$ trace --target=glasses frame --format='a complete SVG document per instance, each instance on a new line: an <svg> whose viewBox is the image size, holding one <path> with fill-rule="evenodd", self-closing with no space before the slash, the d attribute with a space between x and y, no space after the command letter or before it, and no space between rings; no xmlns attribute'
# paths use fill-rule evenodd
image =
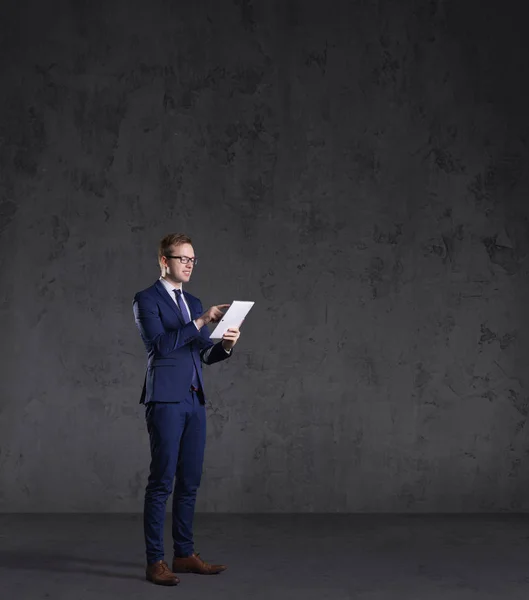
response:
<svg viewBox="0 0 529 600"><path fill-rule="evenodd" d="M185 265L190 263L190 262L195 266L196 266L198 262L198 258L196 257L179 256L169 255L165 255L166 259L178 259L180 263Z"/></svg>

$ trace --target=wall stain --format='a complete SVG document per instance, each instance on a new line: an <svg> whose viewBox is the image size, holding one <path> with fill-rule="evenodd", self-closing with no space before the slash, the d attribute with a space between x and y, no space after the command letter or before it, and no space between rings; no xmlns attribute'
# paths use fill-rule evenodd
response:
<svg viewBox="0 0 529 600"><path fill-rule="evenodd" d="M241 19L244 28L248 31L253 32L255 29L256 25L254 17L254 9L252 0L234 0L234 4L240 7Z"/></svg>
<svg viewBox="0 0 529 600"><path fill-rule="evenodd" d="M404 269L404 265L400 259L395 259L391 265L378 256L373 256L369 262L369 266L364 269L364 273L360 276L360 280L368 282L371 289L371 297L373 300L389 296L393 292L398 293L400 286Z"/></svg>
<svg viewBox="0 0 529 600"><path fill-rule="evenodd" d="M517 337L517 332L515 331L507 333L500 337L495 333L485 326L485 324L481 324L481 335L479 343L480 347L481 346L486 343L491 343L495 341L499 342L501 350L507 349L512 343L516 341Z"/></svg>
<svg viewBox="0 0 529 600"><path fill-rule="evenodd" d="M529 398L521 398L517 392L509 388L509 400L511 404L523 417L527 417L529 414Z"/></svg>
<svg viewBox="0 0 529 600"><path fill-rule="evenodd" d="M422 398L425 388L432 379L431 373L425 370L421 361L416 366L416 372L414 380L414 388L418 393L419 397Z"/></svg>
<svg viewBox="0 0 529 600"><path fill-rule="evenodd" d="M496 242L497 236L492 237L486 237L481 240L484 245L491 262L499 266L505 270L508 275L513 275L519 272L521 264L514 249L509 247L498 245Z"/></svg>
<svg viewBox="0 0 529 600"><path fill-rule="evenodd" d="M305 65L310 67L314 64L318 66L322 74L325 75L327 66L327 62L328 44L326 40L325 47L323 50L319 52L315 51L308 54L308 56L305 61Z"/></svg>
<svg viewBox="0 0 529 600"><path fill-rule="evenodd" d="M477 208L488 215L494 210L499 203L501 193L511 193L523 176L525 162L522 156L518 153L511 154L502 154L497 159L490 162L485 169L483 173L478 173L469 184L468 190L474 199Z"/></svg>
<svg viewBox="0 0 529 600"><path fill-rule="evenodd" d="M206 405L208 413L208 422L211 426L210 430L213 429L213 437L218 440L222 435L225 426L229 420L229 414L224 414L219 407L215 405L209 400Z"/></svg>
<svg viewBox="0 0 529 600"><path fill-rule="evenodd" d="M374 227L373 237L374 243L394 245L398 244L399 240L402 235L403 223L397 223L393 232L381 231L376 224Z"/></svg>
<svg viewBox="0 0 529 600"><path fill-rule="evenodd" d="M448 174L461 173L465 173L465 167L459 159L453 157L453 156L448 150L438 147L434 147L425 155L425 159L433 156L434 163L438 169Z"/></svg>

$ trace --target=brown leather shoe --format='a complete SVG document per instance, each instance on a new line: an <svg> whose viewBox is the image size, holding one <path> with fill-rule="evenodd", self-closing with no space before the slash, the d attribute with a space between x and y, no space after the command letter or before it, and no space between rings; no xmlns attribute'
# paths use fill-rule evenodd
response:
<svg viewBox="0 0 529 600"><path fill-rule="evenodd" d="M146 567L146 579L151 582L158 585L174 586L181 582L178 577L170 570L166 562L161 560Z"/></svg>
<svg viewBox="0 0 529 600"><path fill-rule="evenodd" d="M190 573L210 575L220 573L228 568L224 565L210 565L201 559L198 553L193 553L191 556L182 558L173 557L173 572L178 573Z"/></svg>

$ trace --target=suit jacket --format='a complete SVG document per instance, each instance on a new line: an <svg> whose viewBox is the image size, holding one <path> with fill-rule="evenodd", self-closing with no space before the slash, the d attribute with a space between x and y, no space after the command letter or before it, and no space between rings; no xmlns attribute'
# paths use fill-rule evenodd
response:
<svg viewBox="0 0 529 600"><path fill-rule="evenodd" d="M140 403L157 402L179 402L189 393L194 368L196 368L201 386L201 401L205 403L204 387L202 377L202 362L210 364L227 359L231 354L226 353L220 342L215 344L211 341L207 325L199 331L193 322L185 323L179 309L159 279L150 287L135 294L133 302L133 310L136 324L147 351L148 363ZM193 321L204 313L200 300L187 292L183 292Z"/></svg>

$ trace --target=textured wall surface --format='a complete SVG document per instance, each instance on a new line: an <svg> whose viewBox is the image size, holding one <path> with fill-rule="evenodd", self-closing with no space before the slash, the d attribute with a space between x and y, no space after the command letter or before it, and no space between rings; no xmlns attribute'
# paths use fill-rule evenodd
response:
<svg viewBox="0 0 529 600"><path fill-rule="evenodd" d="M0 511L141 511L148 464L148 441L139 400L145 365L144 351L131 314L132 296L157 278L156 243L169 230L190 233L201 262L188 289L207 305L239 299L257 301L233 359L206 371L210 401L207 458L197 509L205 511L524 511L529 509L527 329L529 247L527 78L529 57L520 3L407 0L303 1L59 1L7 0L0 7L0 375Z"/></svg>

